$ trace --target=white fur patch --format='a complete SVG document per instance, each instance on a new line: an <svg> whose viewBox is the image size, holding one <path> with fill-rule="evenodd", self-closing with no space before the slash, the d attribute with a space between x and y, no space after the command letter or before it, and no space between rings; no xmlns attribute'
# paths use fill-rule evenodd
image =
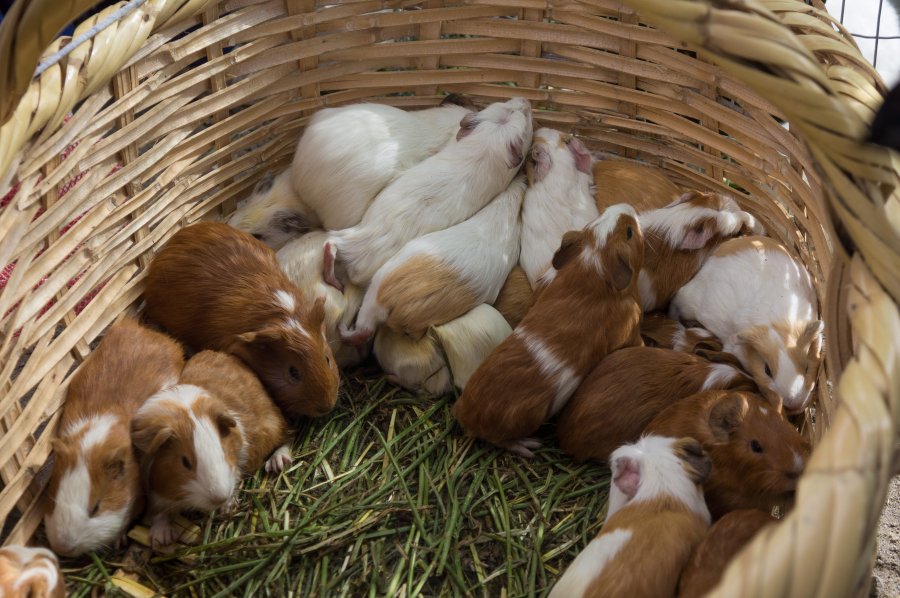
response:
<svg viewBox="0 0 900 598"><path fill-rule="evenodd" d="M778 355L778 368L773 380L775 389L783 398L786 407L793 408L800 405L806 397L802 395L805 381L805 377L803 372L798 372L797 368L786 351L780 349ZM779 336L773 330L772 334L773 338L781 340Z"/></svg>
<svg viewBox="0 0 900 598"><path fill-rule="evenodd" d="M80 440L80 449L84 453L94 446L100 444L107 438L112 427L117 421L113 415L109 414L106 414L92 418L89 429Z"/></svg>
<svg viewBox="0 0 900 598"><path fill-rule="evenodd" d="M736 377L738 373L731 365L715 363L709 366L709 372L701 389L702 391L714 389L722 388Z"/></svg>
<svg viewBox="0 0 900 598"><path fill-rule="evenodd" d="M632 537L632 531L628 529L618 529L594 539L578 555L555 585L547 598L566 598L583 596L591 582L601 575L605 567L622 549Z"/></svg>
<svg viewBox="0 0 900 598"><path fill-rule="evenodd" d="M289 318L285 321L285 325L289 328L295 330L300 333L309 338L309 334L306 329L303 328L299 321L294 318Z"/></svg>
<svg viewBox="0 0 900 598"><path fill-rule="evenodd" d="M23 566L28 564L28 569L22 572L20 576L12 583L12 591L20 591L27 584L36 578L43 578L49 594L55 589L59 580L58 562L56 556L50 551L44 548L32 548L11 545L0 548L0 554L7 553L14 555ZM3 591L0 587L0 598L3 598Z"/></svg>
<svg viewBox="0 0 900 598"><path fill-rule="evenodd" d="M193 442L196 461L194 465L196 475L188 484L186 489L189 503L193 507L206 510L214 510L231 498L238 480L238 472L228 464L219 434L214 425L207 417L197 417L191 412L191 418L193 425Z"/></svg>
<svg viewBox="0 0 900 598"><path fill-rule="evenodd" d="M638 290L643 312L651 311L656 305L656 296L651 279L645 270L641 269L638 278Z"/></svg>
<svg viewBox="0 0 900 598"><path fill-rule="evenodd" d="M520 327L513 333L519 335L532 357L538 365L542 375L546 378L554 382L557 390L551 410L551 415L558 413L581 382L581 377L576 375L574 371L562 360L557 358L546 344L535 336L530 334Z"/></svg>
<svg viewBox="0 0 900 598"><path fill-rule="evenodd" d="M637 215L633 207L627 204L622 203L613 205L607 208L598 219L594 221L589 225L595 235L597 247L601 248L605 246L609 236L614 230L620 216L625 215L629 215L637 219Z"/></svg>
<svg viewBox="0 0 900 598"><path fill-rule="evenodd" d="M274 296L275 303L290 313L294 312L296 305L294 298L289 292L280 289L275 291Z"/></svg>

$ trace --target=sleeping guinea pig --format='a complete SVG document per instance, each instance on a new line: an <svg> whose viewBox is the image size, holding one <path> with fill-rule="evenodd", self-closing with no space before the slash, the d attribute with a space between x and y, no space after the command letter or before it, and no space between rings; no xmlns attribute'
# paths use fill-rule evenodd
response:
<svg viewBox="0 0 900 598"><path fill-rule="evenodd" d="M243 476L253 473L265 463L267 471L279 471L291 461L286 422L254 374L234 356L212 351L201 351L188 360L177 386L161 391L149 399L134 416L131 429L133 442L140 454L142 476L148 492L148 516L152 517L150 535L152 546L168 545L177 539L178 531L169 516L183 510L215 510L231 502L238 483Z"/></svg>
<svg viewBox="0 0 900 598"><path fill-rule="evenodd" d="M138 464L132 446L130 431L132 417L151 395L177 383L183 364L182 348L170 337L142 326L132 319L126 318L111 327L99 345L88 357L71 379L59 424L59 437L53 440L54 463L47 491L44 524L53 551L65 556L76 556L114 544L122 539L130 523L143 510L144 496L141 487Z"/></svg>
<svg viewBox="0 0 900 598"><path fill-rule="evenodd" d="M180 230L166 243L150 264L144 294L147 316L194 350L212 349L234 354L257 374L278 405L288 417L324 415L335 406L339 382L338 368L326 336L324 297L310 303L282 271L273 251L258 240L223 223L201 222Z"/></svg>
<svg viewBox="0 0 900 598"><path fill-rule="evenodd" d="M664 207L679 197L682 192L664 173L662 169L650 165L618 160L603 159L596 162L593 167L596 205L601 211L616 203L626 202L633 206L639 213L649 210Z"/></svg>

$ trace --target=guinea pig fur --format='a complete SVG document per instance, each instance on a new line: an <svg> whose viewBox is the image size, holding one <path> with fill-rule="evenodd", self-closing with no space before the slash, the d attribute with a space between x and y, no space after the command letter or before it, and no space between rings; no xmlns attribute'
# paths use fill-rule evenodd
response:
<svg viewBox="0 0 900 598"><path fill-rule="evenodd" d="M265 463L267 471L279 471L291 461L287 437L287 423L255 375L237 357L214 351L203 351L193 356L186 364L178 385L155 394L141 408L132 420L132 439L140 454L142 476L148 492L148 516L153 517L149 535L154 546L171 544L178 537L178 530L169 519L172 514L184 510L213 510L224 506L232 500L237 485L243 476L256 471Z"/></svg>
<svg viewBox="0 0 900 598"><path fill-rule="evenodd" d="M323 231L314 231L289 242L277 252L276 257L283 271L300 292L305 304L313 304L317 298L324 297L324 318L326 337L339 367L348 367L358 364L365 356L359 348L342 343L340 335L340 327L348 327L352 322L362 302L363 294L362 289L352 284L343 285L342 291L323 279L323 265L326 259L330 259L333 265L334 256L326 256L327 233Z"/></svg>
<svg viewBox="0 0 900 598"><path fill-rule="evenodd" d="M463 391L469 379L492 351L512 333L512 329L502 315L495 308L483 303L466 314L443 325L434 328L433 333L439 341L450 369L454 385Z"/></svg>
<svg viewBox="0 0 900 598"><path fill-rule="evenodd" d="M15 545L8 545L0 548L0 595L4 598L64 598L66 594L64 578L60 570L56 554L45 548L34 548Z"/></svg>
<svg viewBox="0 0 900 598"><path fill-rule="evenodd" d="M540 444L529 436L545 421L561 409L583 379L605 355L619 348L640 344L639 327L641 312L637 299L637 276L642 260L643 240L634 210L623 204L612 207L583 229L566 233L553 261L548 283L525 318L512 334L492 352L471 377L464 391L453 407L453 414L467 433L527 457Z"/></svg>
<svg viewBox="0 0 900 598"><path fill-rule="evenodd" d="M534 300L534 293L522 266L516 265L510 272L495 301L493 306L506 320L511 328L516 328L533 304Z"/></svg>
<svg viewBox="0 0 900 598"><path fill-rule="evenodd" d="M822 358L822 341L823 322L818 319L816 297L811 278L805 268L791 256L783 245L767 237L754 236L734 239L720 245L706 261L696 276L677 293L670 309L670 317L694 320L723 340L724 351L734 354L753 377L763 392L778 395L789 413L802 412L810 399Z"/></svg>
<svg viewBox="0 0 900 598"><path fill-rule="evenodd" d="M597 161L593 166L593 180L595 188L595 197L597 208L602 211L614 204L625 202L633 206L638 213L667 206L683 193L660 169L649 165L607 159Z"/></svg>
<svg viewBox="0 0 900 598"><path fill-rule="evenodd" d="M727 239L739 234L764 233L764 229L751 214L740 210L734 200L726 196L710 193L688 192L667 207L642 213L638 216L645 234L646 257L639 281L641 301L645 312L666 308L677 291L695 276L706 258L715 247Z"/></svg>
<svg viewBox="0 0 900 598"><path fill-rule="evenodd" d="M477 113L469 113L460 121L457 136L436 154L399 175L376 197L357 226L332 233L339 259L344 260L350 282L363 286L369 283L377 270L410 240L448 227L468 219L509 186L521 164L532 137L531 110L528 100L516 98L505 102L492 104Z"/></svg>
<svg viewBox="0 0 900 598"><path fill-rule="evenodd" d="M549 128L540 128L535 133L530 155L525 165L529 183L522 209L522 227L520 263L533 289L537 284L539 279L548 268L564 233L571 230L578 230L599 216L590 188L592 183L591 170L592 157L581 141L574 137Z"/></svg>
<svg viewBox="0 0 900 598"><path fill-rule="evenodd" d="M110 327L104 338L71 378L59 425L59 437L53 440L54 464L46 495L44 523L50 545L56 553L66 556L76 556L117 543L122 539L131 521L139 515L144 505L138 465L130 437L130 424L135 413L148 398L159 390L176 384L184 364L182 348L172 339L126 318Z"/></svg>
<svg viewBox="0 0 900 598"><path fill-rule="evenodd" d="M695 355L664 349L638 346L622 349L607 356L585 379L561 412L556 429L561 448L581 462L586 459L606 461L613 450L624 443L636 441L648 423L666 407L679 400L705 390L716 389L732 389L755 390L755 386L747 376L731 365L719 363L711 363Z"/></svg>
<svg viewBox="0 0 900 598"><path fill-rule="evenodd" d="M549 598L606 597L653 597L674 596L680 574L696 545L702 540L710 523L710 515L704 503L701 485L710 471L710 460L698 442L691 438L678 439L647 435L634 444L619 447L610 458L612 477L607 518L601 531L575 559L549 594Z"/></svg>
<svg viewBox="0 0 900 598"><path fill-rule="evenodd" d="M645 433L676 436L689 435L701 442L713 461L713 469L704 487L707 505L715 519L735 509L756 508L768 510L790 498L795 490L810 452L810 445L783 416L779 404L775 404L759 395L746 392L715 390L702 392L674 403L657 415L646 427Z"/></svg>
<svg viewBox="0 0 900 598"><path fill-rule="evenodd" d="M770 513L756 509L735 510L725 515L710 528L703 540L696 548L679 581L678 598L701 598L705 596L717 586L729 562L764 528L778 521Z"/></svg>
<svg viewBox="0 0 900 598"><path fill-rule="evenodd" d="M164 246L150 264L144 294L147 316L195 350L209 349L223 351L236 355L258 375L275 401L288 417L324 415L336 404L339 379L337 365L326 337L324 299L319 297L310 306L280 268L274 252L260 241L223 223L201 222L178 231Z"/></svg>
<svg viewBox="0 0 900 598"><path fill-rule="evenodd" d="M414 392L424 392L434 395L441 395L451 389L451 375L445 360L439 348L437 340L430 334L418 339L413 339L383 325L375 335L374 352L376 359L390 382Z"/></svg>
<svg viewBox="0 0 900 598"><path fill-rule="evenodd" d="M645 345L689 353L694 353L699 350L708 351L723 351L722 342L710 332L700 327L686 327L679 322L671 319L660 313L644 314L641 324L641 334Z"/></svg>
<svg viewBox="0 0 900 598"><path fill-rule="evenodd" d="M311 119L297 145L291 166L269 181L263 180L251 197L229 220L229 224L255 236L277 250L288 240L314 227L323 227L329 230L348 228L358 224L373 198L399 174L436 153L456 134L461 119L469 112L467 108L449 103L430 109L410 111L375 103L361 103L319 110Z"/></svg>
<svg viewBox="0 0 900 598"><path fill-rule="evenodd" d="M430 327L442 325L469 312L482 303L490 303L495 300L518 255L520 227L519 215L525 190L525 177L518 177L492 201L469 219L447 229L434 232L410 241L377 271L366 292L353 329L341 331L345 342L358 345L367 342L382 323L415 339L421 338Z"/></svg>

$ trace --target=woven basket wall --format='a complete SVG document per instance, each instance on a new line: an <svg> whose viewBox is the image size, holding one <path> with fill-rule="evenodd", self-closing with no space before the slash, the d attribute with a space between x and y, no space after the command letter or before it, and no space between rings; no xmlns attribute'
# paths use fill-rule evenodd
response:
<svg viewBox="0 0 900 598"><path fill-rule="evenodd" d="M435 106L446 92L464 93L480 105L517 95L533 101L535 124L577 134L592 150L657 164L684 187L729 192L799 256L814 275L826 326L827 360L821 374L817 399L801 426L818 443L789 517L755 541L729 571L717 596L845 596L865 592L874 549L874 534L892 468L900 411L900 204L897 154L859 143L884 91L879 77L819 0L556 0L149 0L32 80L36 65L70 40L54 38L61 27L93 4L90 0L19 0L0 28L0 220L0 371L0 520L6 521L6 542L26 542L39 524L40 467L45 463L69 376L107 325L136 304L149 258L176 230L198 219L228 215L264 173L285 167L309 117L319 108L366 100L413 108ZM118 8L113 6L80 27L76 36Z"/></svg>

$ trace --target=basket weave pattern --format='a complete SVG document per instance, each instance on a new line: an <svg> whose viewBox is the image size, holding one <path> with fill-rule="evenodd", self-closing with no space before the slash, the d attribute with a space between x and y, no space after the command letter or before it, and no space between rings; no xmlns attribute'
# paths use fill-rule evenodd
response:
<svg viewBox="0 0 900 598"><path fill-rule="evenodd" d="M480 105L517 95L532 100L535 124L575 133L593 150L658 164L682 187L728 192L801 258L814 276L826 326L827 354L814 411L802 424L819 445L800 486L797 507L782 524L762 534L731 568L717 595L847 595L865 590L878 517L890 475L900 409L900 204L897 154L859 143L883 91L882 81L818 0L809 5L798 0L558 0L367 0L330 3L306 0L149 0L32 80L35 65L69 41L53 38L60 27L93 3L89 0L18 2L0 28L0 120L0 195L11 199L0 211L0 267L15 264L0 290L0 519L15 523L5 541L22 543L39 525L39 469L48 455L68 376L104 328L136 303L142 289L142 272L155 250L178 229L201 218L228 215L265 172L285 168L308 118L319 108L370 99L410 109L437 105L445 92L464 93ZM75 37L114 10L114 6L80 26Z"/></svg>

